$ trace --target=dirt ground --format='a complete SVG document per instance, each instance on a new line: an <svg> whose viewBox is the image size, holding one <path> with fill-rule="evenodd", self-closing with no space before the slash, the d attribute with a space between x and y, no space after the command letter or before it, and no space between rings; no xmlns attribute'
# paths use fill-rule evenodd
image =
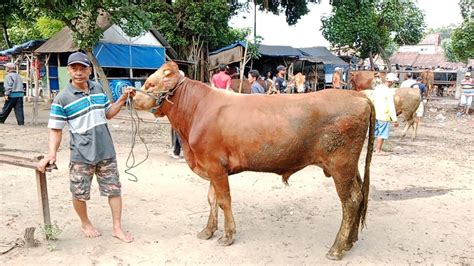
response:
<svg viewBox="0 0 474 266"><path fill-rule="evenodd" d="M145 112L139 114L144 120L141 131L150 151L150 159L131 171L138 176L138 182L132 182L124 171L131 144L131 126L127 113L124 109L109 125L115 142L123 187L124 208L123 217L124 227L134 235L135 241L129 244L122 243L111 236L111 214L106 199L99 195L97 184L93 184L89 213L92 221L103 234L101 238L89 239L82 236L78 219L71 205L68 178L68 132L61 146L58 163L59 170L48 174L48 187L52 220L62 231L57 241L45 241L42 236L34 171L3 164L0 171L0 252L7 250L23 233L26 227L35 226L40 246L29 249L18 247L0 257L0 265L42 264L298 264L333 263L324 257L333 242L341 221L341 208L332 179L324 177L322 170L316 167L305 168L290 178L290 187L285 187L278 175L247 172L230 177L237 233L235 243L228 247L219 247L216 240L222 235L222 211L219 215L220 228L211 240L198 240L196 234L207 223L208 211L207 195L208 183L191 172L187 165L170 157L169 126L163 118L157 125L151 115ZM416 141L400 140L401 128L393 129L391 138L386 145L387 154L374 156L371 169L371 185L367 225L353 249L337 264L410 264L415 263L474 264L473 182L474 174L474 115L457 117L455 111L457 100L444 98L434 100L428 107ZM32 103L26 106L26 126L18 128L13 113L4 125L0 125L0 153L31 157L46 152L48 132L46 128L49 105L41 103L39 125L32 126ZM145 158L144 146L137 145L135 153L138 160ZM359 167L363 171L363 159Z"/></svg>

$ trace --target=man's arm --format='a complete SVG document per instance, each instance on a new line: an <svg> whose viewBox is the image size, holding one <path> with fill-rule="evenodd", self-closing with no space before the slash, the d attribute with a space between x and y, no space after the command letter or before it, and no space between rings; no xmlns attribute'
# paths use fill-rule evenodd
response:
<svg viewBox="0 0 474 266"><path fill-rule="evenodd" d="M392 122L396 123L397 125L397 117L396 110L394 102L394 96L392 92L390 92L388 97L387 98L387 102L389 114L391 118Z"/></svg>
<svg viewBox="0 0 474 266"><path fill-rule="evenodd" d="M110 120L111 119L117 115L119 113L122 106L125 105L127 98L133 98L135 95L135 91L132 89L129 89L125 90L119 99L111 105L110 109L106 112L106 118Z"/></svg>
<svg viewBox="0 0 474 266"><path fill-rule="evenodd" d="M10 74L7 74L6 78L5 76L5 80L4 89L5 87L4 96L5 100L8 100L8 98L10 94L13 89L14 81L14 76Z"/></svg>
<svg viewBox="0 0 474 266"><path fill-rule="evenodd" d="M52 164L56 162L56 157L57 151L59 148L62 138L62 129L50 129L49 134L48 150L48 154L39 162L37 169L42 172L44 172L46 167L48 164Z"/></svg>

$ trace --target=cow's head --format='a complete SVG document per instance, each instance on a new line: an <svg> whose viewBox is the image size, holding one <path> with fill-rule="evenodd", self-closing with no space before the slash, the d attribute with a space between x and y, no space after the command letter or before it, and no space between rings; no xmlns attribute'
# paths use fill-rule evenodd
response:
<svg viewBox="0 0 474 266"><path fill-rule="evenodd" d="M139 110L148 110L153 108L157 106L157 101L156 97L159 97L159 95L175 88L180 80L183 78L176 63L172 62L167 62L162 66L154 73L148 77L141 89L144 93L138 92L134 98L134 107ZM164 115L158 108L154 114L158 116L162 116Z"/></svg>
<svg viewBox="0 0 474 266"><path fill-rule="evenodd" d="M301 93L305 92L305 76L301 73L297 73L297 74L293 76L291 75L288 77L290 78L289 82L289 86L292 87L296 88L297 93Z"/></svg>

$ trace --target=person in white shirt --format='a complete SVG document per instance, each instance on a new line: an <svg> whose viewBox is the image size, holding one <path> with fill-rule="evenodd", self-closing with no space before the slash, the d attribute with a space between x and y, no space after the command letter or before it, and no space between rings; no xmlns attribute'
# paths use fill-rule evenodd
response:
<svg viewBox="0 0 474 266"><path fill-rule="evenodd" d="M407 79L401 83L400 88L410 88L414 83L415 85L416 81L413 77L413 75L410 71L408 74L407 72Z"/></svg>

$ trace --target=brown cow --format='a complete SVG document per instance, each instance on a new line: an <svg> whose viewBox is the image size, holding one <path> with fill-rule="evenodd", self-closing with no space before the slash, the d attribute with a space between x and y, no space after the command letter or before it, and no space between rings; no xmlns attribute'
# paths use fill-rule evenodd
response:
<svg viewBox="0 0 474 266"><path fill-rule="evenodd" d="M422 79L422 83L425 84L425 85L427 89L427 95L430 100L433 91L434 77L434 72L428 69L426 70L424 70L420 75Z"/></svg>
<svg viewBox="0 0 474 266"><path fill-rule="evenodd" d="M384 82L386 73L385 72L365 71L351 71L349 77L349 84L351 85L351 89L357 91L365 90L367 89L371 89L374 76L378 72L381 78Z"/></svg>
<svg viewBox="0 0 474 266"><path fill-rule="evenodd" d="M412 127L413 129L413 133L412 140L416 139L419 120L416 117L416 112L419 105L421 101L420 92L418 88L399 88L395 89L394 98L394 102L397 116L402 114L406 122L405 128L403 129L401 138L404 138L409 128ZM364 94L370 98L372 97L373 89L360 91Z"/></svg>
<svg viewBox="0 0 474 266"><path fill-rule="evenodd" d="M342 203L343 219L335 241L327 255L329 259L341 259L344 252L350 250L358 238L359 225L364 225L367 208L370 179L369 175L374 139L375 113L373 105L368 98L359 93L351 91L329 90L306 94L255 95L235 94L213 89L201 82L188 79L180 75L177 65L173 62L168 62L147 79L141 90L147 94L138 94L134 100L134 106L139 109L152 109L155 116L167 116L171 124L181 138L185 158L190 168L201 177L210 181L208 200L211 208L208 223L198 235L199 239L210 239L217 229L218 206L224 211L224 234L217 242L224 247L233 243L236 230L231 207L231 200L228 176L245 171L270 172L280 175L286 184L291 175L309 165L316 165L322 167L326 176L332 176L340 199ZM358 163L368 128L369 132L368 149L365 162L364 180L362 182L358 168Z"/></svg>

